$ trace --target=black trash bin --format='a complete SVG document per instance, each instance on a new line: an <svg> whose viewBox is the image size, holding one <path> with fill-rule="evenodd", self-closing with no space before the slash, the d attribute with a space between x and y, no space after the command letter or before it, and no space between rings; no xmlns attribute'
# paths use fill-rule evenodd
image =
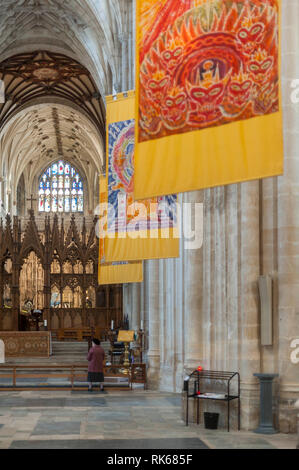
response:
<svg viewBox="0 0 299 470"><path fill-rule="evenodd" d="M219 413L216 413L204 412L204 418L205 428L208 429L217 429L218 425Z"/></svg>

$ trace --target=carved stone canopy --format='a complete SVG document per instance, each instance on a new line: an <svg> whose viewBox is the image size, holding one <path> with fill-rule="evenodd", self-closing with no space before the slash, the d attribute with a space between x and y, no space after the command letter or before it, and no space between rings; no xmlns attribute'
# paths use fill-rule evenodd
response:
<svg viewBox="0 0 299 470"><path fill-rule="evenodd" d="M89 233L87 233L84 217L83 219L81 233L77 227L75 217L72 216L69 228L65 233L63 224L59 227L57 214L54 217L51 224L50 217L45 217L45 226L43 240L39 232L35 221L34 212L30 210L30 218L23 233L18 217L14 217L13 225L12 227L10 216L7 216L5 227L0 226L0 261L4 267L7 258L11 258L20 269L25 260L31 251L35 252L41 262L44 269L50 269L51 264L55 259L62 266L65 262L69 262L73 266L78 261L82 264L84 271L86 266L91 260L95 268L97 264L98 254L98 240L95 233L96 218ZM96 268L93 273L97 273Z"/></svg>

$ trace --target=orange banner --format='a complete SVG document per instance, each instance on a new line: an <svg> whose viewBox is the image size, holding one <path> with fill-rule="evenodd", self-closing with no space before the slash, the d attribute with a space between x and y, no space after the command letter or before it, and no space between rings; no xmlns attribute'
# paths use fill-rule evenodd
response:
<svg viewBox="0 0 299 470"><path fill-rule="evenodd" d="M283 170L283 152L282 119L280 92L280 63L279 46L280 0L137 0L136 71L137 86L136 113L135 182L134 192L135 199L139 199L223 185L282 174Z"/></svg>

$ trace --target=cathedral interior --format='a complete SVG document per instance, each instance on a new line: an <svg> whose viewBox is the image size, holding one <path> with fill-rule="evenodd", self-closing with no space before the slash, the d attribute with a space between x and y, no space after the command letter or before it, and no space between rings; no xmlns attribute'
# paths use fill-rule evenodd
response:
<svg viewBox="0 0 299 470"><path fill-rule="evenodd" d="M109 330L112 322L117 328L129 324L129 329L144 332L143 357L147 371L147 388L149 393L178 394L182 393L184 377L199 366L216 371L239 371L241 379L241 430L247 433L258 426L260 386L255 373L278 373L274 415L276 429L287 436L297 433L297 412L295 404L299 399L298 361L290 359L299 339L299 104L291 100L292 84L299 74L299 5L296 1L282 2L282 98L285 168L282 176L179 194L180 203L199 203L203 205L203 245L198 249L186 250L181 240L179 258L144 261L144 279L142 283L98 286L98 258L99 242L95 230L99 200L99 175L105 174L106 156L106 96L135 89L135 0L0 0L0 77L5 87L5 99L0 105L0 332L34 331L39 327L28 318L28 307L41 312L40 324L56 335L59 329L96 328ZM260 275L271 275L273 282L273 342L266 346L261 345L260 304L258 282ZM181 413L181 401L172 412ZM225 428L225 418L219 424ZM213 409L221 410L217 403Z"/></svg>

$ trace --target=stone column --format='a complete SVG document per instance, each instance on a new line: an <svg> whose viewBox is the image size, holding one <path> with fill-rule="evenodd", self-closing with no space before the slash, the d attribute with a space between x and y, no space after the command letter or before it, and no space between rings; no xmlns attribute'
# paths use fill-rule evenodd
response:
<svg viewBox="0 0 299 470"><path fill-rule="evenodd" d="M202 263L203 259L202 252L202 247L195 249L185 249L184 254L184 306L185 328L185 368L188 370L196 368L202 362L201 335L201 330L202 326L201 321L202 293ZM203 203L203 193L199 191L195 191L186 194L184 198L184 202L191 204L192 229L195 225L195 208L194 203Z"/></svg>
<svg viewBox="0 0 299 470"><path fill-rule="evenodd" d="M147 354L148 364L148 386L152 389L158 389L160 378L160 322L159 299L159 288L161 289L159 273L159 260L150 260L145 263L145 288L146 292L145 307L145 311L147 312L148 320L148 350Z"/></svg>
<svg viewBox="0 0 299 470"><path fill-rule="evenodd" d="M147 326L147 315L145 311L145 286L143 281L140 285L140 329L142 326L142 328L144 332L144 351L147 351L148 347ZM144 274L144 278L145 276L145 268L146 262L144 262L143 266Z"/></svg>
<svg viewBox="0 0 299 470"><path fill-rule="evenodd" d="M3 300L4 295L3 276L4 267L5 263L3 263L0 267L0 331L3 330L4 309L4 304Z"/></svg>
<svg viewBox="0 0 299 470"><path fill-rule="evenodd" d="M121 50L122 72L122 91L127 91L129 87L128 88L129 80L129 69L128 54L129 34L125 31L120 34L119 33L119 38L121 45Z"/></svg>
<svg viewBox="0 0 299 470"><path fill-rule="evenodd" d="M228 370L239 371L239 346L240 318L239 277L240 255L239 221L240 185L236 184L225 187L226 196L225 205L226 227L225 226L226 249L226 315L228 327L227 338L227 353L224 362L223 369Z"/></svg>
<svg viewBox="0 0 299 470"><path fill-rule="evenodd" d="M180 257L174 260L174 282L173 286L174 292L174 319L173 323L174 335L174 383L173 392L181 392L184 375L184 314L184 297L185 293L184 284L184 241L181 236L180 243ZM182 195L179 195L179 201L182 201Z"/></svg>
<svg viewBox="0 0 299 470"><path fill-rule="evenodd" d="M123 292L123 312L124 316L128 313L130 326L131 326L132 321L131 312L131 293L132 285L130 284L123 284L123 288L122 286Z"/></svg>
<svg viewBox="0 0 299 470"><path fill-rule="evenodd" d="M297 447L296 447L299 451L299 411L298 413L299 407L299 399L298 399L295 404L295 406L297 417L297 430L298 436Z"/></svg>
<svg viewBox="0 0 299 470"><path fill-rule="evenodd" d="M229 370L226 363L228 356L228 334L227 303L227 285L231 282L227 278L227 266L226 225L226 219L225 217L227 208L225 207L226 199L226 189L224 186L213 189L214 195L214 225L213 229L214 235L214 244L213 248L214 254L214 270L215 282L211 286L213 295L215 295L214 302L215 314L214 318L213 351L213 370Z"/></svg>
<svg viewBox="0 0 299 470"><path fill-rule="evenodd" d="M19 280L21 267L20 265L19 254L18 231L17 217L14 217L13 222L13 242L12 265L12 285L11 289L12 303L12 331L19 331L19 320L20 298Z"/></svg>
<svg viewBox="0 0 299 470"><path fill-rule="evenodd" d="M239 228L241 245L240 248L240 272L239 276L240 294L239 314L240 322L239 338L240 338L239 352L242 399L242 420L241 424L243 429L252 429L258 425L258 380L253 378L253 373L260 373L260 361L259 306L258 279L260 272L259 251L259 181L240 184L240 211Z"/></svg>
<svg viewBox="0 0 299 470"><path fill-rule="evenodd" d="M81 297L82 309L82 318L81 316L82 327L86 327L87 325L87 313L86 300L87 296L86 291L88 287L87 285L86 278L86 266L87 265L83 264L83 278L82 293ZM74 292L73 293L73 299L75 299Z"/></svg>
<svg viewBox="0 0 299 470"><path fill-rule="evenodd" d="M299 24L299 3L294 1L282 2L282 78L284 130L284 175L278 178L278 214L277 218L278 234L278 322L279 335L278 356L279 371L273 371L279 373L280 379L280 392L279 423L281 432L296 432L296 414L294 405L299 396L299 381L298 364L294 364L291 360L291 342L299 338L299 202L299 111L298 92L294 93L294 83L299 79L299 36L298 32Z"/></svg>
<svg viewBox="0 0 299 470"><path fill-rule="evenodd" d="M130 329L133 330L138 330L140 327L140 286L138 283L134 283L131 287L131 303L130 310L131 316Z"/></svg>
<svg viewBox="0 0 299 470"><path fill-rule="evenodd" d="M45 256L43 265L44 273L44 299L43 320L47 320L47 326L50 331L51 328L51 312L50 308L51 300L51 258L50 254L51 250L50 231L50 219L48 216L45 221ZM62 296L61 298L61 307L62 305ZM62 268L61 271L62 273Z"/></svg>

